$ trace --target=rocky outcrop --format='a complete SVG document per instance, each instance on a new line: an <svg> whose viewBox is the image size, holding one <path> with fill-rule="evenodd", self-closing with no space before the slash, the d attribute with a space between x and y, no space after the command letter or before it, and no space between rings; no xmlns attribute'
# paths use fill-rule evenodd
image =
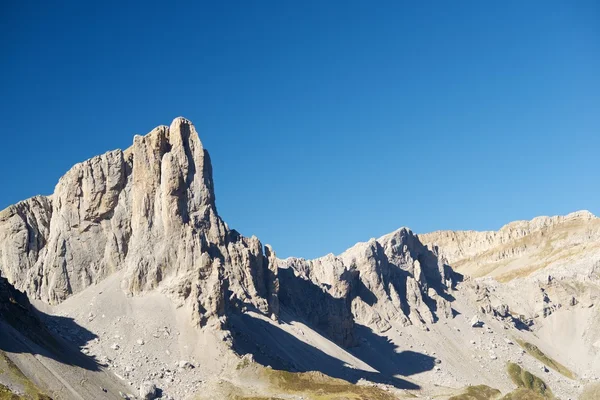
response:
<svg viewBox="0 0 600 400"><path fill-rule="evenodd" d="M46 252L47 239L49 238L50 222L52 214L52 203L49 197L37 196L18 203L0 212L0 273L16 286L16 288L32 293L36 292L41 282L38 271L41 265L40 261Z"/></svg>
<svg viewBox="0 0 600 400"><path fill-rule="evenodd" d="M114 273L123 269L123 289L132 294L157 289L169 294L179 305L190 306L195 323L203 324L224 315L227 307L241 303L248 304L265 313L278 313L278 282L273 250L264 251L261 242L255 237L247 238L228 228L216 211L210 158L191 123L183 118L176 118L170 126L157 127L147 135L135 137L133 146L124 151L115 150L75 165L59 181L51 197L38 196L10 207L0 213L0 270L10 281L33 297L51 303L57 303Z"/></svg>
<svg viewBox="0 0 600 400"><path fill-rule="evenodd" d="M310 297L319 298L315 303L304 303L310 313L333 315L329 334L339 342L347 344L353 342L352 331L355 322L367 326L377 332L385 332L394 326L398 327L415 324L425 327L439 318L451 318L453 314L450 303L452 289L455 277L451 269L432 252L427 249L410 230L403 228L388 235L363 243L359 243L338 256L330 255L313 260L290 258L281 261L282 268L279 274L282 280L280 295L282 305L289 306L296 310L300 308L294 303L307 291L306 286L319 293ZM294 279L306 282L301 290L290 284Z"/></svg>

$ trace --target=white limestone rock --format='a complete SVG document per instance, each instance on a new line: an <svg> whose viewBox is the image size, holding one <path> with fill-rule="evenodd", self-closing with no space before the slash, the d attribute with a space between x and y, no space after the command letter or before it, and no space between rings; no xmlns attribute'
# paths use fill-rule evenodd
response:
<svg viewBox="0 0 600 400"><path fill-rule="evenodd" d="M55 304L120 270L124 270L122 286L127 293L136 294L151 290L160 290L170 295L178 305L190 307L193 322L202 325L212 321L219 325L218 318L233 303L248 303L265 313L277 315L279 311L277 299L278 283L273 249L264 250L258 238L246 238L228 228L218 215L216 208L210 159L190 121L177 117L169 127L161 125L145 136L136 136L132 147L124 151L114 150L75 165L59 181L51 197L38 196L10 207L0 213L0 257L2 274L31 297ZM224 294L228 289L235 297L225 302Z"/></svg>

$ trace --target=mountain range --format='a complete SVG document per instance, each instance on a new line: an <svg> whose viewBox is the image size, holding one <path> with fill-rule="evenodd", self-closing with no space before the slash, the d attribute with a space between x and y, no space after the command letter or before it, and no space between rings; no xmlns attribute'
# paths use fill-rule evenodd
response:
<svg viewBox="0 0 600 400"><path fill-rule="evenodd" d="M406 228L357 244L339 255L330 254L313 260L298 258L278 259L273 248L230 228L217 213L210 157L191 122L181 117L142 136L136 135L129 149L110 151L75 165L58 181L53 194L25 200L0 211L0 397L36 399L391 399L408 398L453 399L600 399L600 219L586 211L509 223L497 231L443 231L421 234Z"/></svg>

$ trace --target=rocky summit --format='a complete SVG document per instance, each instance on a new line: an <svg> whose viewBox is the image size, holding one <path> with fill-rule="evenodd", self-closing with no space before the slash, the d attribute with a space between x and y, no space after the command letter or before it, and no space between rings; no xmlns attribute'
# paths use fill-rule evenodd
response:
<svg viewBox="0 0 600 400"><path fill-rule="evenodd" d="M229 228L219 217L216 210L210 158L200 141L193 125L184 118L177 118L168 126L160 126L144 136L135 136L133 145L124 151L116 150L77 164L60 179L52 195L35 197L4 210L0 216L0 233L2 272L13 284L31 297L52 304L56 304L123 269L121 286L127 293L136 294L156 289L168 294L176 302L189 307L192 320L200 325L224 315L229 304L235 303L232 298L225 301L226 292L230 291L236 302L251 304L263 312L278 312L277 287L277 271L273 252L264 248L257 238L245 238Z"/></svg>
<svg viewBox="0 0 600 400"><path fill-rule="evenodd" d="M587 212L513 222L494 232L452 231L417 234L406 228L357 244L339 255L330 254L313 260L298 258L278 259L272 248L229 228L217 211L210 157L191 122L178 117L168 126L159 126L144 136L135 136L131 148L111 151L75 165L60 179L51 195L30 198L0 211L0 393L27 399L267 399L398 399L402 398L481 399L593 398L600 388L600 219Z"/></svg>

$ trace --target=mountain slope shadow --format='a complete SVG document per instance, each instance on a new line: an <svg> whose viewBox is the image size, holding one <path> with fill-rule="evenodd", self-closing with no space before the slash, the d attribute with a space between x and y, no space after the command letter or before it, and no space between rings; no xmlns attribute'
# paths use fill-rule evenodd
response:
<svg viewBox="0 0 600 400"><path fill-rule="evenodd" d="M83 345L98 336L79 325L71 318L49 315L35 309L31 304L26 294L17 290L4 278L0 277L0 350L9 353L21 353L38 354L57 361L63 364L76 366L93 371L99 370L99 365L94 358L85 355L79 351ZM60 334L55 336L50 330Z"/></svg>
<svg viewBox="0 0 600 400"><path fill-rule="evenodd" d="M290 318L301 321L339 345L345 347L349 347L355 344L353 333L354 321L351 308L352 294L335 298L323 287L317 285L311 281L297 276L292 268L278 268L278 276L280 285L278 294L280 305L290 312ZM350 273L344 273L340 278L340 282L346 282L349 288L358 281L358 276Z"/></svg>
<svg viewBox="0 0 600 400"><path fill-rule="evenodd" d="M318 371L335 378L340 378L355 383L362 378L373 382L389 384L402 389L420 389L417 384L385 373L355 369L349 366L344 362L301 340L277 326L260 318L247 313L238 313L231 315L229 322L233 337L233 348L239 355L251 354L256 362L263 365L268 365L275 369L296 372ZM291 320L290 315L283 312L280 324ZM385 357L384 353L379 356Z"/></svg>
<svg viewBox="0 0 600 400"><path fill-rule="evenodd" d="M39 355L59 362L66 365L76 366L87 370L94 371L100 370L100 365L95 358L86 355L80 352L81 346L87 342L86 337L93 339L95 335L76 324L72 319L45 315L48 319L61 318L63 330L72 333L61 338L50 333L45 327L39 328L22 330L0 319L0 350L9 353L27 353L35 355Z"/></svg>
<svg viewBox="0 0 600 400"><path fill-rule="evenodd" d="M435 358L428 355L412 351L403 351L399 353L396 352L396 346L387 338L377 335L369 328L363 325L355 324L355 333L359 341L359 345L348 350L355 356L365 362L385 375L392 376L397 375L408 376L431 370L435 367Z"/></svg>

